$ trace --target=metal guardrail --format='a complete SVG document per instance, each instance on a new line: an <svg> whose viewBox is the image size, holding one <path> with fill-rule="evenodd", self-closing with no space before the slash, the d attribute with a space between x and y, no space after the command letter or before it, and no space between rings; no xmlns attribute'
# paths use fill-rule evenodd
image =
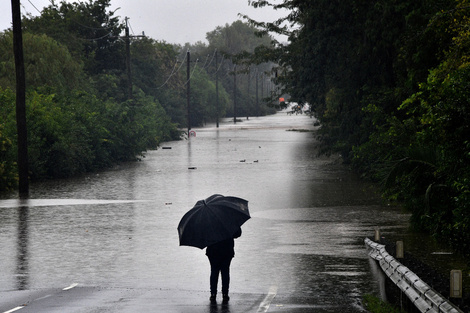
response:
<svg viewBox="0 0 470 313"><path fill-rule="evenodd" d="M385 250L385 246L366 238L365 241L369 256L377 261L385 274L393 281L418 309L421 313L465 313L433 289L408 268L399 262Z"/></svg>

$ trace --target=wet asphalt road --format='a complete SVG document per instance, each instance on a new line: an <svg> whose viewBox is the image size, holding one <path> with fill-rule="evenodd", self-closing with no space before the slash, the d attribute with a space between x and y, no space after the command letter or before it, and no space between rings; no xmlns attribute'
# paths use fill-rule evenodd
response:
<svg viewBox="0 0 470 313"><path fill-rule="evenodd" d="M32 186L31 199L20 203L13 194L0 199L0 312L206 312L364 312L361 302L363 293L380 293L380 287L371 262L367 257L363 243L365 236L373 236L374 226L380 226L385 234L401 232L407 225L407 217L394 208L383 206L371 189L333 159L316 157L315 138L311 132L287 131L294 129L313 129L311 119L305 116L287 116L282 113L274 116L252 119L234 125L227 121L218 130L210 126L196 130L197 136L188 140L164 144L168 148L148 152L142 162L126 164L105 172L67 180L40 183ZM236 254L231 267L231 299L228 304L210 305L208 298L209 265L203 251L189 247L179 247L176 227L181 217L196 201L214 193L238 196L248 200L252 217L243 227L243 234L236 242Z"/></svg>

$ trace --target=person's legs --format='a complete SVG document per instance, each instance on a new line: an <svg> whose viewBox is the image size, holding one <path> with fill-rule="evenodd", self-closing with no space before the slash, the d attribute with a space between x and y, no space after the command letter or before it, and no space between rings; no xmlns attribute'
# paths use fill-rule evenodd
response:
<svg viewBox="0 0 470 313"><path fill-rule="evenodd" d="M218 283L219 273L221 270L221 260L216 258L210 257L209 259L211 267L210 282L210 287L211 295L216 295L217 293L217 289Z"/></svg>
<svg viewBox="0 0 470 313"><path fill-rule="evenodd" d="M228 300L229 287L230 281L230 266L232 258L228 258L221 261L220 269L221 273L222 281L222 293L224 296L224 300ZM227 299L225 299L225 296L227 296Z"/></svg>

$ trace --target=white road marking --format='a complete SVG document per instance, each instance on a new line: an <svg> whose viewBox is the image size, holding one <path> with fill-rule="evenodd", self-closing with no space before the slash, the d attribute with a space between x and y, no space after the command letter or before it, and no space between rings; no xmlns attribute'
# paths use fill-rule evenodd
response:
<svg viewBox="0 0 470 313"><path fill-rule="evenodd" d="M8 311L3 312L5 313L11 313L19 310L23 308L24 308L24 306L21 306L17 307Z"/></svg>
<svg viewBox="0 0 470 313"><path fill-rule="evenodd" d="M46 295L46 296L35 299L35 301L37 301L45 299L50 297L53 295Z"/></svg>
<svg viewBox="0 0 470 313"><path fill-rule="evenodd" d="M75 283L63 289L63 291L66 291L71 289L79 285L77 284L79 283Z"/></svg>
<svg viewBox="0 0 470 313"><path fill-rule="evenodd" d="M261 303L258 309L257 313L260 313L267 312L271 303L275 296L276 296L278 287L276 286L271 286L266 297L265 298Z"/></svg>
<svg viewBox="0 0 470 313"><path fill-rule="evenodd" d="M26 306L19 306L17 307L12 309L4 312L2 313L11 313L19 310L25 307ZM73 283L73 284L61 290L65 291L69 290L78 286L78 283ZM52 295L47 295L45 296L37 299L35 300L39 300L47 298L51 296Z"/></svg>

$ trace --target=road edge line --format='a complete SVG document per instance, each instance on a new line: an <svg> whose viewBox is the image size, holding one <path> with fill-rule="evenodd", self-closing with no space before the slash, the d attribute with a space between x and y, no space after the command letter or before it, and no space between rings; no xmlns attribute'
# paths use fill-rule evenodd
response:
<svg viewBox="0 0 470 313"><path fill-rule="evenodd" d="M73 284L61 290L66 291L76 287L77 285L78 287L78 283L73 283Z"/></svg>
<svg viewBox="0 0 470 313"><path fill-rule="evenodd" d="M264 299L260 304L259 309L258 307L257 313L261 313L266 312L269 308L272 301L277 294L277 291L278 287L276 286L271 286L268 292L268 293Z"/></svg>
<svg viewBox="0 0 470 313"><path fill-rule="evenodd" d="M24 308L26 306L19 306L17 307L12 309L4 312L2 313L11 313L19 310Z"/></svg>

